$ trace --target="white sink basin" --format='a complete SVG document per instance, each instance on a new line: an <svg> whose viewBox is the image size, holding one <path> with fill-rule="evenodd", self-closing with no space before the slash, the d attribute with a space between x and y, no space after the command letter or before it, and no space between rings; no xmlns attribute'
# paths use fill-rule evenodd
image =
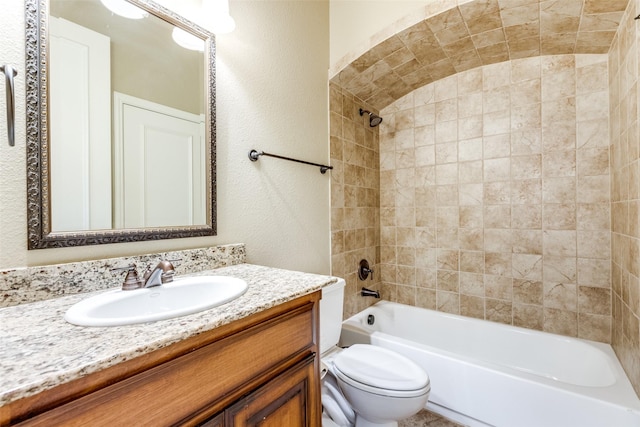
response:
<svg viewBox="0 0 640 427"><path fill-rule="evenodd" d="M77 303L68 309L64 317L67 322L82 326L117 326L141 323L172 318L203 311L223 304L235 299L244 294L247 289L247 283L243 280L231 277L221 276L197 276L195 277L177 278L171 283L149 288L125 291L119 290L114 290L90 297Z"/></svg>

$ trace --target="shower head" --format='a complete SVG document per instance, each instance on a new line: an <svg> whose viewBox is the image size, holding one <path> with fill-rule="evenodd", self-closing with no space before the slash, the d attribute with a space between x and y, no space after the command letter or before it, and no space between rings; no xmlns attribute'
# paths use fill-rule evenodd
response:
<svg viewBox="0 0 640 427"><path fill-rule="evenodd" d="M383 120L383 119L375 114L367 110L360 108L359 111L360 116L363 116L365 113L369 115L370 119L370 127L375 127L379 125Z"/></svg>

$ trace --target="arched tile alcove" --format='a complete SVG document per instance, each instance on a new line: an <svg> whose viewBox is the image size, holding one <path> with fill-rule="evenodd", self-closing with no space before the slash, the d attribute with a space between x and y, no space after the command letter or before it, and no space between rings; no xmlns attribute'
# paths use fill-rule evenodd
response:
<svg viewBox="0 0 640 427"><path fill-rule="evenodd" d="M456 6L442 3L446 9L434 13L429 9L430 16L404 29L400 29L393 35L372 47L337 73L331 81L378 110L416 89L445 77L480 66L516 59L546 55L608 53L624 11L628 4L627 0L474 0L469 2L458 1Z"/></svg>
<svg viewBox="0 0 640 427"><path fill-rule="evenodd" d="M420 254L409 245L396 245L385 251L381 242L398 237L398 228L413 228L396 221L411 221L410 216L383 211L396 209L389 199L418 197L417 190L430 190L429 185L405 186L402 181L418 175L418 167L382 172L390 137L395 147L407 143L399 134L408 131L398 124L409 123L421 93L440 90L445 106L447 82L465 80L464 75L487 75L498 84L496 69L521 70L503 82L513 94L518 92L519 75L540 73L544 85L544 71L554 71L557 65L574 62L561 75L577 79L563 88L577 91L559 100L567 106L586 109L604 107L602 120L595 120L591 114L579 115L564 128L578 133L573 147L530 154L540 157L542 180L556 177L544 174L545 162L556 169L558 156L575 163L577 184L595 195L606 193L606 199L575 203L577 228L555 230L542 224L543 245L565 244L567 231L583 241L593 240L597 247L611 248L610 260L579 253L576 268L579 282L596 273L603 282L596 286L557 286L555 278L533 293L507 285L514 303L524 303L523 318L513 308L511 322L534 328L548 329L544 324L531 325L531 319L571 326L570 330L556 332L607 341L607 334L636 391L640 394L640 298L640 213L640 150L639 79L640 30L634 18L640 10L640 0L572 0L548 1L526 0L441 0L436 3L450 6L420 19L407 19L408 24L374 36L370 47L335 66L330 86L331 114L331 157L337 171L332 177L332 273L347 278L345 313L350 315L373 302L359 296L359 283L354 272L357 261L364 255L374 262L375 282L365 284L383 291L383 298L404 299L408 295L390 294L385 273L400 277L411 260L428 259L432 262L449 263L449 254L430 247ZM544 124L545 108L551 121L549 135L558 136L554 101L544 98L538 87L535 109L523 104L520 111L542 112L542 123L532 129L545 145ZM514 161L520 174L534 163L528 161L505 140L504 150L478 159L479 171L483 171L488 156L490 172L497 162ZM357 116L358 106L385 112L381 128L369 128L366 119ZM569 300L558 299L535 308L531 297L546 292L565 292ZM542 206L542 215L568 207L564 197ZM490 305L477 299L479 311L471 316L482 317L481 311L503 312L495 299ZM501 262L494 249L489 251L491 269ZM425 305L417 290L408 297L417 305ZM479 176L476 183L491 191L492 183ZM490 206L487 211L492 222L499 207ZM595 230L604 240L584 238ZM472 96L465 83L459 96ZM571 306L554 307L558 302L571 300ZM500 288L502 274L495 273L496 285ZM451 153L443 143L437 153ZM478 142L484 151L485 131ZM484 268L486 274L488 252L484 252ZM611 185L592 186L595 181ZM459 300L460 309L469 305ZM434 287L432 278L424 282ZM584 227L584 221L597 223ZM492 204L483 197L481 204ZM509 318L492 320L510 322ZM587 136L581 145L580 135Z"/></svg>

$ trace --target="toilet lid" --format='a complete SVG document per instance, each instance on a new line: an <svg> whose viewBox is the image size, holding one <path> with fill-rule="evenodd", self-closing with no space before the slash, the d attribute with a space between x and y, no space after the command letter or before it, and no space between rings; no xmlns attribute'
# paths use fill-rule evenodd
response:
<svg viewBox="0 0 640 427"><path fill-rule="evenodd" d="M382 389L401 391L406 391L423 389L429 385L429 378L426 372L414 362L404 356L381 347L371 345L355 344L338 354L334 361L334 366L344 375L360 383Z"/></svg>

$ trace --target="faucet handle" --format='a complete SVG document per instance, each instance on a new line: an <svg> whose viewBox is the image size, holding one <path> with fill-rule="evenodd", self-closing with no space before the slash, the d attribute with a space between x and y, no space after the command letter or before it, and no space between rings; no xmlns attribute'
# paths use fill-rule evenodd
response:
<svg viewBox="0 0 640 427"><path fill-rule="evenodd" d="M181 261L181 259L172 259L170 260L166 260L162 261L158 264L158 268L162 268L161 279L162 284L164 284L172 282L174 277L176 273L173 263Z"/></svg>
<svg viewBox="0 0 640 427"><path fill-rule="evenodd" d="M171 260L164 260L160 262L156 268L160 268L162 271L160 277L162 284L164 284L172 282L175 275L176 274L174 265L172 264L175 262L180 261L180 259L173 259Z"/></svg>
<svg viewBox="0 0 640 427"><path fill-rule="evenodd" d="M173 280L175 275L175 270L172 270L164 272L161 275L161 280L163 284L169 283L174 281Z"/></svg>
<svg viewBox="0 0 640 427"><path fill-rule="evenodd" d="M367 279L370 274L371 276L371 280L373 280L373 276L374 270L369 267L369 263L366 259L362 259L359 264L358 273L358 275L359 279L363 281Z"/></svg>
<svg viewBox="0 0 640 427"><path fill-rule="evenodd" d="M140 288L142 286L142 282L139 277L137 271L135 264L130 265L125 267L115 268L111 269L112 272L127 271L124 281L122 285L122 290L132 290Z"/></svg>
<svg viewBox="0 0 640 427"><path fill-rule="evenodd" d="M145 283L146 283L152 272L151 265L152 264L147 264L147 265L142 275L142 282Z"/></svg>

